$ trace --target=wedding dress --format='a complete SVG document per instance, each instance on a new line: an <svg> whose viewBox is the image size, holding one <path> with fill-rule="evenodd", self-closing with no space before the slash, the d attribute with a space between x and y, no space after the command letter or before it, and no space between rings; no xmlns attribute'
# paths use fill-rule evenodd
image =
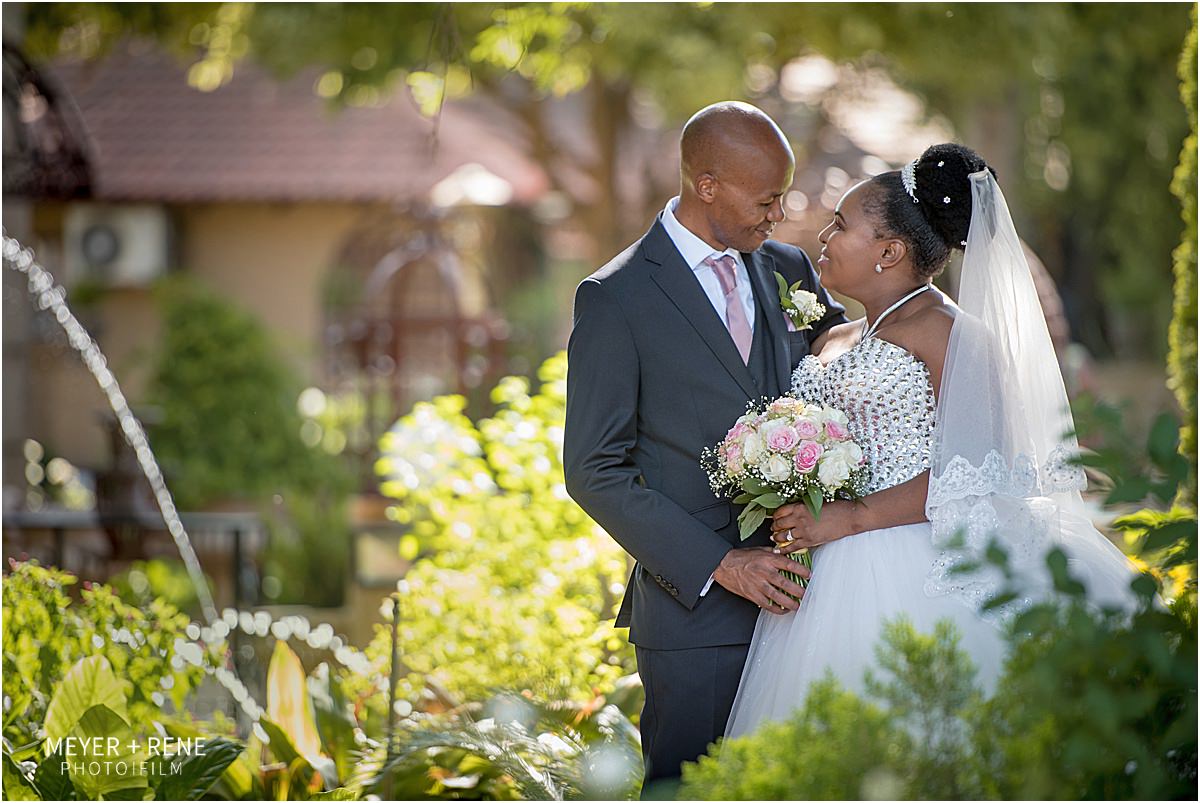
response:
<svg viewBox="0 0 1200 803"><path fill-rule="evenodd" d="M1131 563L1088 521L1079 491L1086 485L1083 471L1067 459L1077 450L1066 394L1034 286L1002 194L988 170L972 175L973 207L958 303L939 392L935 394L927 366L910 352L873 334L888 309L856 346L824 366L816 356L806 356L793 374L792 395L838 408L848 416L850 434L865 451L873 473L867 496L930 471L927 521L854 534L812 549L812 577L798 611L788 614L760 613L725 736L744 736L766 720L783 720L804 704L810 684L831 672L844 688L861 693L885 623L903 615L920 632L929 633L940 619L952 622L986 692L992 691L1005 660L1004 624L1021 609L1053 593L1044 558L1053 547L1067 554L1069 571L1086 585L1089 603L1104 607L1133 608ZM992 568L964 574L952 571L962 561L977 561L990 542L1006 551L1019 582L1017 599L984 613L980 606L1006 588L1004 576Z"/></svg>
<svg viewBox="0 0 1200 803"><path fill-rule="evenodd" d="M760 614L726 734L733 737L750 732L765 719L783 719L803 703L809 685L830 670L846 689L862 691L864 670L873 665L883 622L904 614L920 632L929 632L940 618L952 620L962 636L961 646L973 657L985 685L993 683L1004 655L1000 629L949 595L929 596L925 589L927 576L940 554L933 544L930 522L922 522L852 535L812 549L812 578L798 611L790 615ZM809 402L831 405L846 413L852 438L863 447L873 472L867 495L906 482L930 468L936 402L927 367L909 351L872 335L825 367L814 355L806 356L793 375L793 394Z"/></svg>

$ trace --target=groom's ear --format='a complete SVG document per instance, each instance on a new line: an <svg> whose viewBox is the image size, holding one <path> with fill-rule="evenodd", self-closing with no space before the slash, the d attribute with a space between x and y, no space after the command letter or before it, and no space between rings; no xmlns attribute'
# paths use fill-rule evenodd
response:
<svg viewBox="0 0 1200 803"><path fill-rule="evenodd" d="M717 181L716 177L710 173L705 172L698 175L694 184L694 189L698 197L706 203L711 203L715 200L715 196Z"/></svg>
<svg viewBox="0 0 1200 803"><path fill-rule="evenodd" d="M879 259L879 263L882 267L887 268L893 267L901 262L907 254L907 246L901 239L890 239L883 242L883 250Z"/></svg>

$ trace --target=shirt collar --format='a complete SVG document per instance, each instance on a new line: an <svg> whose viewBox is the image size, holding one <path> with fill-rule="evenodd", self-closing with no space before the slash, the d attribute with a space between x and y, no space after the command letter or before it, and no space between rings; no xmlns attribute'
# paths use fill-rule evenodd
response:
<svg viewBox="0 0 1200 803"><path fill-rule="evenodd" d="M667 203L662 216L662 223L668 235L690 269L694 271L702 267L706 258L727 255L733 256L737 264L741 264L741 256L736 249L728 248L723 251L716 251L708 244L678 221L673 212L679 201L678 195Z"/></svg>

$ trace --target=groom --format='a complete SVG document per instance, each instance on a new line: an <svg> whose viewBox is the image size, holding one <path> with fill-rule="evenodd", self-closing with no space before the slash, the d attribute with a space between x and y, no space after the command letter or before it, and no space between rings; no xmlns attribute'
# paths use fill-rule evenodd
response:
<svg viewBox="0 0 1200 803"><path fill-rule="evenodd" d="M732 503L715 497L700 466L701 450L720 441L751 400L777 397L789 389L791 370L832 325L845 321L842 308L821 289L810 260L800 249L768 240L785 215L781 201L791 185L795 163L787 138L766 114L749 104L726 102L703 108L685 126L681 140L681 188L643 237L578 286L569 348L564 459L568 492L637 562L615 624L629 627L646 696L640 723L645 764L645 797L654 783L678 778L682 761L695 761L724 731L760 608L779 614L795 611L802 589L778 573L797 565L770 549L769 522L744 543L740 541ZM817 294L827 313L807 331L792 332L780 304L775 272Z"/></svg>

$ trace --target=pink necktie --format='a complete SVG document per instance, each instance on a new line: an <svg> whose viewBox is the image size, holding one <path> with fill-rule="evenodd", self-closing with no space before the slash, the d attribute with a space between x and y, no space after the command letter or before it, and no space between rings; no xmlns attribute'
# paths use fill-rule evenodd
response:
<svg viewBox="0 0 1200 803"><path fill-rule="evenodd" d="M736 263L732 255L723 255L715 258L711 256L705 260L713 269L719 281L726 300L726 325L739 352L744 363L748 363L752 340L752 331L743 305L737 293L737 276Z"/></svg>

